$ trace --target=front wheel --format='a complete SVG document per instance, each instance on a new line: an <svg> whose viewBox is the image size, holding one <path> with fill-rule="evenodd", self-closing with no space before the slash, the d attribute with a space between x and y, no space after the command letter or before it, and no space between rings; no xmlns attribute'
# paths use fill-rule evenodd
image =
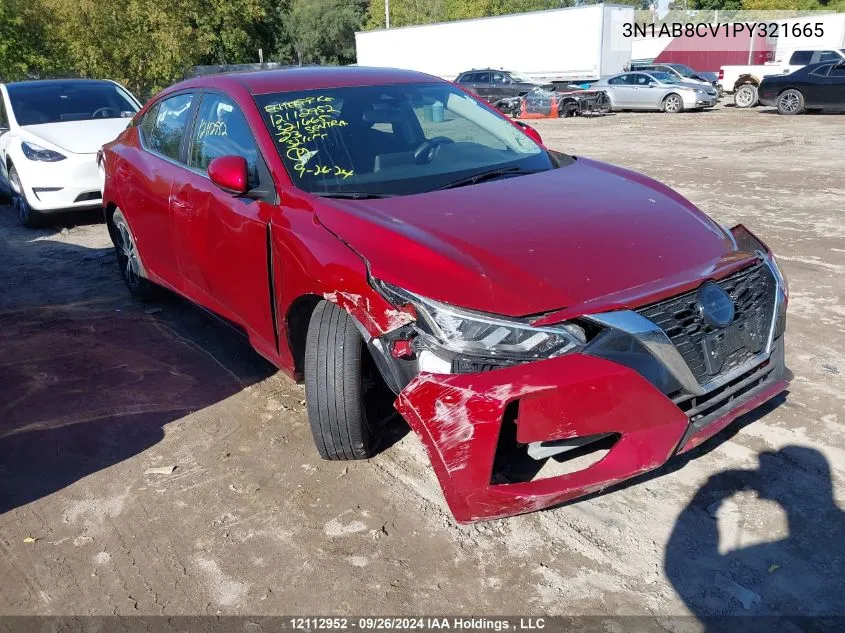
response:
<svg viewBox="0 0 845 633"><path fill-rule="evenodd" d="M127 221L121 210L116 209L109 222L109 230L114 247L120 272L129 291L135 297L145 301L154 298L157 290L156 286L145 277L135 238Z"/></svg>
<svg viewBox="0 0 845 633"><path fill-rule="evenodd" d="M22 225L28 228L37 228L43 224L43 215L32 209L28 201L18 173L13 165L9 170L9 179L11 191L11 197L12 207Z"/></svg>
<svg viewBox="0 0 845 633"><path fill-rule="evenodd" d="M671 93L664 99L663 106L664 113L665 112L673 114L682 112L684 107L682 97L675 93Z"/></svg>
<svg viewBox="0 0 845 633"><path fill-rule="evenodd" d="M374 454L387 408L393 399L383 392L386 387L369 353L365 348L365 342L348 313L334 304L325 301L318 304L311 316L306 343L304 375L308 417L314 441L321 457L328 460L366 459Z"/></svg>
<svg viewBox="0 0 845 633"><path fill-rule="evenodd" d="M744 84L735 91L734 100L736 107L741 108L750 108L757 104L758 100L758 88L752 84Z"/></svg>
<svg viewBox="0 0 845 633"><path fill-rule="evenodd" d="M804 97L800 91L793 89L788 89L779 95L777 102L777 108L780 115L793 115L801 113L804 109Z"/></svg>

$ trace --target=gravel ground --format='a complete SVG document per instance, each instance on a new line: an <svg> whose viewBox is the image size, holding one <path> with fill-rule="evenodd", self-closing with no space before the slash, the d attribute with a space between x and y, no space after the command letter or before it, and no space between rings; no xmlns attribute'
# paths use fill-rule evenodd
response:
<svg viewBox="0 0 845 633"><path fill-rule="evenodd" d="M35 231L19 228L8 207L0 207L0 579L0 614L336 614L419 613L654 615L669 629L693 624L670 616L694 614L845 614L845 431L845 211L845 126L841 115L781 117L764 110L722 109L673 115L626 113L591 119L536 122L549 147L631 167L670 184L722 223L745 222L777 252L791 287L786 360L795 377L788 395L743 418L692 454L640 480L563 508L467 527L453 523L419 442L411 433L366 463L320 462L309 436L302 387L287 380L220 324L174 296L147 306L131 300L121 283L104 227L95 214L62 218L69 225Z"/></svg>

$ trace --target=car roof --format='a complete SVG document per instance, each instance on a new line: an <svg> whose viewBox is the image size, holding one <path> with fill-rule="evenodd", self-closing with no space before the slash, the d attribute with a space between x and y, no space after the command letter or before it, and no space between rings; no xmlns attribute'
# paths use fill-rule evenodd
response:
<svg viewBox="0 0 845 633"><path fill-rule="evenodd" d="M64 78L62 79L50 79L30 80L14 82L9 82L4 85L9 86L23 87L44 85L49 84L67 85L80 84L108 84L112 86L113 82L109 80L81 78Z"/></svg>
<svg viewBox="0 0 845 633"><path fill-rule="evenodd" d="M473 72L497 72L510 73L515 72L507 69L499 68L475 68L459 73L460 74L465 74Z"/></svg>
<svg viewBox="0 0 845 633"><path fill-rule="evenodd" d="M440 78L414 71L389 68L353 66L314 66L288 69L236 72L201 76L175 84L167 92L183 89L204 87L221 89L242 88L255 95L280 92L401 83L442 82Z"/></svg>

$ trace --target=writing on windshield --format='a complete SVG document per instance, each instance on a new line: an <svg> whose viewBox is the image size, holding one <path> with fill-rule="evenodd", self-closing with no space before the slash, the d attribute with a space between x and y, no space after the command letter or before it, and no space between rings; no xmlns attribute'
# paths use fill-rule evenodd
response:
<svg viewBox="0 0 845 633"><path fill-rule="evenodd" d="M292 162L295 173L301 178L306 174L317 176L334 176L345 179L354 175L354 170L337 165L326 165L311 161L319 152L316 142L329 138L328 130L332 128L340 128L348 126L348 122L341 118L340 110L335 106L335 98L327 95L317 95L264 105L264 109L269 118L269 124L278 143L282 145L284 156Z"/></svg>

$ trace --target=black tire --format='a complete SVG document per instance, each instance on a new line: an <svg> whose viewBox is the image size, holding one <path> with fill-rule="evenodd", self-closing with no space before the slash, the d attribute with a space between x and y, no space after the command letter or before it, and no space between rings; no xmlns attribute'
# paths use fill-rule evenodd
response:
<svg viewBox="0 0 845 633"><path fill-rule="evenodd" d="M665 97L662 104L662 110L667 113L674 114L680 113L684 111L683 99L678 93L671 93Z"/></svg>
<svg viewBox="0 0 845 633"><path fill-rule="evenodd" d="M25 195L23 187L15 167L11 166L8 172L9 176L11 205L22 225L28 228L37 228L44 225L44 215L32 209Z"/></svg>
<svg viewBox="0 0 845 633"><path fill-rule="evenodd" d="M560 115L564 118L574 117L580 114L580 108L577 102L573 100L568 100L563 102L561 109L562 111Z"/></svg>
<svg viewBox="0 0 845 633"><path fill-rule="evenodd" d="M108 228L114 247L118 265L121 275L130 293L136 298L143 301L153 300L157 296L158 287L147 279L134 236L125 217L120 209L116 209L108 221Z"/></svg>
<svg viewBox="0 0 845 633"><path fill-rule="evenodd" d="M779 114L784 115L793 115L801 113L804 109L805 102L803 95L799 90L793 89L787 89L779 95L776 103Z"/></svg>
<svg viewBox="0 0 845 633"><path fill-rule="evenodd" d="M375 420L368 420L369 409L365 392L365 365L372 362L362 337L348 313L331 302L322 301L312 314L307 335L304 374L308 417L314 441L321 457L327 460L342 460L365 459L372 456L376 447Z"/></svg>
<svg viewBox="0 0 845 633"><path fill-rule="evenodd" d="M748 83L742 85L734 91L734 103L737 108L749 108L758 104L758 88L753 84Z"/></svg>

